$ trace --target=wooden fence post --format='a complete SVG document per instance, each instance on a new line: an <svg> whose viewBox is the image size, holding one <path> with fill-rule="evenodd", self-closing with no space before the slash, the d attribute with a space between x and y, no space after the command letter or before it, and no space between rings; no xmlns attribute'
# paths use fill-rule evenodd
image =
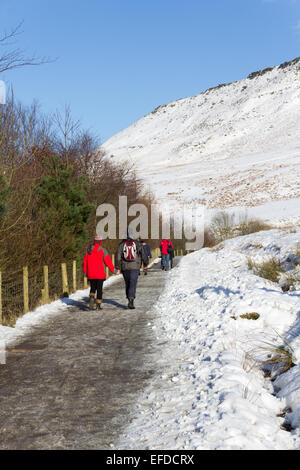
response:
<svg viewBox="0 0 300 470"><path fill-rule="evenodd" d="M49 266L45 265L43 267L43 281L44 286L42 290L42 299L43 303L48 303L49 301L49 290L48 271L48 267Z"/></svg>
<svg viewBox="0 0 300 470"><path fill-rule="evenodd" d="M67 268L66 263L61 263L62 277L62 285L63 295L64 297L68 297L69 293L68 282L67 272Z"/></svg>
<svg viewBox="0 0 300 470"><path fill-rule="evenodd" d="M76 292L77 288L77 265L76 260L73 260L73 292Z"/></svg>
<svg viewBox="0 0 300 470"><path fill-rule="evenodd" d="M29 290L28 271L28 267L26 266L27 267L23 267L23 296L24 310L24 314L28 312L29 310Z"/></svg>
<svg viewBox="0 0 300 470"><path fill-rule="evenodd" d="M88 280L86 276L84 274L84 289L87 289L88 287Z"/></svg>
<svg viewBox="0 0 300 470"><path fill-rule="evenodd" d="M1 325L3 320L2 315L2 273L0 270L0 323Z"/></svg>

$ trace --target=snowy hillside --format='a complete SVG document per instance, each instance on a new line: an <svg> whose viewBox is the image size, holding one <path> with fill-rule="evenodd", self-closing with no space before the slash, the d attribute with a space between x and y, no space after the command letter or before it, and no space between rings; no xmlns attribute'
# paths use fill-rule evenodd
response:
<svg viewBox="0 0 300 470"><path fill-rule="evenodd" d="M277 214L278 210L277 204L268 206L269 201L284 201L294 199L291 203L279 204L283 216L295 215L295 207L299 203L300 191L300 58L293 61L268 69L251 74L246 79L210 89L194 97L178 100L159 107L149 114L105 142L102 147L110 157L119 161L125 159L134 163L139 175L150 187L159 201L200 202L206 205L208 209L224 209L235 206L255 206L267 204L265 213Z"/></svg>

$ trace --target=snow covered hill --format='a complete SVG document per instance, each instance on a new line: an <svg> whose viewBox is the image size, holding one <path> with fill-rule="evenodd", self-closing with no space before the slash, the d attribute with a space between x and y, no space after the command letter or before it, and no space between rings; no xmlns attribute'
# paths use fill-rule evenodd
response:
<svg viewBox="0 0 300 470"><path fill-rule="evenodd" d="M227 209L233 207L246 207L260 206L260 212L272 216L299 216L300 180L300 58L280 65L250 74L246 79L229 84L217 86L193 97L182 99L160 106L152 112L105 142L102 147L110 157L118 161L129 160L135 165L138 174L150 187L159 201L192 202L205 204L208 209Z"/></svg>

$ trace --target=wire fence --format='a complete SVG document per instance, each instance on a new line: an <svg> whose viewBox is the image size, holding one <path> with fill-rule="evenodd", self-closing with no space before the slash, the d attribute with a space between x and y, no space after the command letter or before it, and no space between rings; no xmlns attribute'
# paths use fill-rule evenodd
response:
<svg viewBox="0 0 300 470"><path fill-rule="evenodd" d="M18 271L9 275L6 279L4 274L2 274L1 299L2 297L2 323L4 318L7 324L13 324L16 317L16 312L22 312L23 308L23 280L22 271ZM1 316L0 321L1 323Z"/></svg>
<svg viewBox="0 0 300 470"><path fill-rule="evenodd" d="M82 270L82 263L78 261L74 260L66 263L54 264L37 269L29 266L12 273L0 272L0 324L9 326L13 326L18 318L29 311L33 310L39 306L72 293L79 289L87 288L87 280ZM67 281L64 274L66 272Z"/></svg>
<svg viewBox="0 0 300 470"><path fill-rule="evenodd" d="M28 298L28 309L31 310L33 309L41 303L42 292L43 286L43 278L42 273L37 272L28 276L28 289L29 293Z"/></svg>
<svg viewBox="0 0 300 470"><path fill-rule="evenodd" d="M54 299L57 297L61 297L62 291L62 279L61 266L59 265L50 265L52 266L48 266L48 287L49 297L50 299Z"/></svg>

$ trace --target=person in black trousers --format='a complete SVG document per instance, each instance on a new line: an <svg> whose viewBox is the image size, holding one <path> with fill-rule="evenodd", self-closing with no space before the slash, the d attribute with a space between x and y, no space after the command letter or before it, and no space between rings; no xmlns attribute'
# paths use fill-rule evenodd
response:
<svg viewBox="0 0 300 470"><path fill-rule="evenodd" d="M125 283L126 296L128 300L128 309L135 309L134 300L136 296L136 290L140 269L143 264L145 270L149 264L149 260L145 250L141 242L134 239L129 230L128 232L127 239L124 239L118 246L115 256L115 266L118 274L122 273Z"/></svg>
<svg viewBox="0 0 300 470"><path fill-rule="evenodd" d="M148 257L149 264L152 257L151 250L149 245L147 245L145 241L140 240ZM147 270L148 269L144 270L144 275L147 275Z"/></svg>

